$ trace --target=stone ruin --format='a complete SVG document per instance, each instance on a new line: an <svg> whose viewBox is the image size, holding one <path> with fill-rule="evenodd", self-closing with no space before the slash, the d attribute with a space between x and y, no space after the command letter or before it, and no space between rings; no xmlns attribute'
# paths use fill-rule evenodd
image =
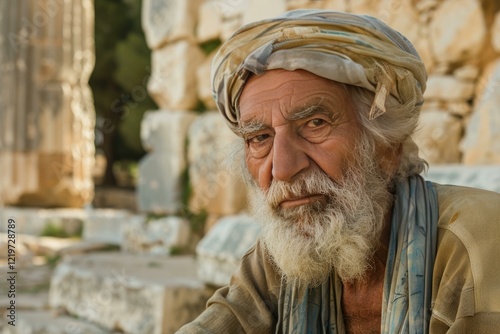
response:
<svg viewBox="0 0 500 334"><path fill-rule="evenodd" d="M83 333L111 333L115 330L131 333L171 333L198 314L214 287L224 285L246 250L253 244L259 233L258 225L246 213L246 189L239 176L221 167L231 145L237 139L218 114L211 94L209 78L210 64L217 46L245 23L277 15L287 10L305 8L320 8L368 14L379 18L400 31L412 41L427 67L429 78L419 130L415 136L422 155L431 165L427 178L440 182L460 184L500 191L500 63L500 4L495 0L274 0L143 0L143 26L152 55L152 74L147 89L160 108L146 113L141 125L141 139L148 153L139 164L138 215L127 211L81 210L76 214L62 209L47 210L7 208L2 214L19 220L22 247L35 259L37 254L65 255L52 274L50 290L38 312L24 312L18 329L3 327L5 333L64 333L71 329ZM79 207L91 201L93 188L90 172L92 167L94 115L91 96L87 82L93 67L91 0L30 0L25 2L3 1L0 8L0 204L13 205ZM53 240L33 241L28 234L37 234L49 221L68 230L83 228L83 244L48 246ZM193 242L190 222L186 212L205 215L205 237L196 245L197 262L190 256L167 256ZM121 253L96 253L109 245L121 248ZM189 198L185 199L187 185L191 190ZM163 217L147 220L146 215ZM64 311L54 318L54 310Z"/></svg>
<svg viewBox="0 0 500 334"><path fill-rule="evenodd" d="M221 168L228 148L237 138L224 125L223 117L218 117L211 91L209 78L211 62L216 50L206 45L219 45L245 23L277 15L287 10L306 8L328 9L367 14L377 17L401 32L412 41L424 62L429 76L419 127L414 139L420 147L420 154L430 163L430 171L426 175L430 180L480 187L500 192L499 182L488 182L494 175L500 175L500 109L500 4L492 0L397 1L391 0L279 0L275 1L247 0L202 0L190 1L144 0L143 5L143 26L149 46L153 53L153 74L147 88L162 110L152 111L143 121L143 142L151 151L141 163L139 198L142 210L172 214L180 212L182 204L178 199L183 185L180 176L183 168L187 168L192 192L188 207L193 212L207 212L207 231L216 223L234 216L234 224L221 224L227 229L243 229L247 220L245 216L244 186L237 176ZM220 248L221 237L212 236L216 231L210 231L206 238L218 241L199 243L197 251L200 267L207 268L202 262L213 263L214 252L223 252ZM150 163L164 154L167 143L170 154L174 154L176 158L162 158L170 180L161 188L159 180L166 174L151 173ZM221 282L220 275L201 268L203 279L208 282ZM216 226L217 233L233 235L239 240L238 233L223 230L223 226ZM156 140L155 131L163 134L163 145L151 143ZM201 101L208 110L201 113L194 113ZM158 204L158 200L173 197L177 199Z"/></svg>
<svg viewBox="0 0 500 334"><path fill-rule="evenodd" d="M195 212L206 211L212 222L225 215L236 214L245 209L244 188L238 177L221 170L219 166L225 155L224 150L235 138L217 118L209 81L210 63L216 50L206 45L217 46L243 24L292 9L315 8L339 10L376 16L400 31L414 43L427 67L429 77L419 130L416 135L423 156L433 166L445 164L480 165L496 164L500 161L498 104L500 75L500 5L493 0L426 1L362 0L278 0L273 2L257 0L143 0L143 26L152 55L153 72L148 84L148 91L160 107L159 111L152 111L144 118L141 131L144 147L150 152L141 164L138 205L140 211L161 214L178 214L182 209L183 176L187 167L193 190L188 209ZM92 1L30 0L24 5L3 1L0 16L3 34L0 38L0 108L0 167L0 202L6 205L19 205L41 207L81 207L92 199L93 189L91 174L94 153L93 142L94 113L88 81L94 62L92 31L93 22ZM201 114L194 112L201 103L209 110Z"/></svg>
<svg viewBox="0 0 500 334"><path fill-rule="evenodd" d="M46 207L81 207L92 200L94 190L91 172L94 164L94 136L95 114L92 95L88 82L94 66L94 16L92 0L28 0L24 1L1 1L0 9L0 204Z"/></svg>

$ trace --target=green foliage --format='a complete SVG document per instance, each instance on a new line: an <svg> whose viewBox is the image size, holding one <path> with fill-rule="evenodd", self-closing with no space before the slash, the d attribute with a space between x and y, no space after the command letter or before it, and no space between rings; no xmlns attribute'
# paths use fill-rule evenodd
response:
<svg viewBox="0 0 500 334"><path fill-rule="evenodd" d="M126 39L117 43L116 48L116 59L117 67L114 73L114 78L117 83L128 92L131 92L132 95L139 95L134 99L139 100L144 100L146 97L139 93L134 94L134 91L140 91L139 86L146 90L146 85L150 70L150 53L143 35L136 32L130 32Z"/></svg>
<svg viewBox="0 0 500 334"><path fill-rule="evenodd" d="M198 100L197 104L194 111L199 112L197 113L201 114L206 111L208 110L208 109L204 103L200 100Z"/></svg>
<svg viewBox="0 0 500 334"><path fill-rule="evenodd" d="M61 260L61 256L59 255L44 255L46 262L51 268L55 268L55 267L59 262Z"/></svg>
<svg viewBox="0 0 500 334"><path fill-rule="evenodd" d="M120 246L119 245L115 245L109 244L104 247L100 249L100 251L105 252L116 252L120 250Z"/></svg>
<svg viewBox="0 0 500 334"><path fill-rule="evenodd" d="M181 175L181 187L182 191L181 196L182 206L181 215L189 221L191 230L194 234L199 236L203 236L205 224L208 214L204 211L197 213L191 212L189 209L189 200L192 194L192 186L190 182L189 175L187 167ZM187 142L185 147L188 147Z"/></svg>
<svg viewBox="0 0 500 334"><path fill-rule="evenodd" d="M220 39L214 39L216 40L212 40L202 43L200 46L203 51L206 55L208 55L217 49L222 43Z"/></svg>
<svg viewBox="0 0 500 334"><path fill-rule="evenodd" d="M148 267L153 268L161 268L161 263L154 261L149 261L147 264Z"/></svg>
<svg viewBox="0 0 500 334"><path fill-rule="evenodd" d="M41 233L40 232L40 236L55 237L60 238L81 237L82 233L82 226L74 233L69 234L64 228L63 224L50 221L44 226L44 227Z"/></svg>
<svg viewBox="0 0 500 334"><path fill-rule="evenodd" d="M113 163L113 171L117 178L117 183L122 186L126 187L130 187L136 184L138 179L138 165L136 161L128 160L121 160Z"/></svg>
<svg viewBox="0 0 500 334"><path fill-rule="evenodd" d="M95 2L95 41L96 61L95 68L90 80L90 84L93 90L96 110L98 121L97 130L101 135L95 138L103 138L103 142L96 142L96 146L103 149L110 164L117 160L139 160L145 153L142 147L140 137L140 124L145 111L157 109L156 105L147 93L147 84L151 71L150 60L151 56L141 26L141 0L107 0Z"/></svg>
<svg viewBox="0 0 500 334"><path fill-rule="evenodd" d="M181 192L181 202L183 207L187 208L189 203L189 200L192 194L192 190L191 185L189 179L189 173L188 168L185 168L181 174L180 176Z"/></svg>
<svg viewBox="0 0 500 334"><path fill-rule="evenodd" d="M154 107L148 108L146 103L145 105L139 106L135 108L125 107L125 116L122 121L118 127L119 138L122 145L124 144L127 149L131 151L129 155L127 155L127 151L121 153L119 148L117 148L118 152L119 152L118 156L124 159L128 158L133 159L138 155L142 155L143 149L141 142L140 133L140 127L141 121L145 112L154 108Z"/></svg>
<svg viewBox="0 0 500 334"><path fill-rule="evenodd" d="M202 211L198 213L194 213L188 210L183 211L183 216L189 221L191 230L194 234L199 236L203 236L205 225L208 215L206 211Z"/></svg>
<svg viewBox="0 0 500 334"><path fill-rule="evenodd" d="M68 237L67 233L61 225L55 224L51 222L50 222L46 225L45 225L41 233L41 236L56 237L63 238Z"/></svg>
<svg viewBox="0 0 500 334"><path fill-rule="evenodd" d="M170 255L178 255L185 254L185 250L182 247L178 246L174 246L170 247Z"/></svg>
<svg viewBox="0 0 500 334"><path fill-rule="evenodd" d="M164 214L148 213L146 217L146 224L147 224L151 221L157 220L168 216Z"/></svg>

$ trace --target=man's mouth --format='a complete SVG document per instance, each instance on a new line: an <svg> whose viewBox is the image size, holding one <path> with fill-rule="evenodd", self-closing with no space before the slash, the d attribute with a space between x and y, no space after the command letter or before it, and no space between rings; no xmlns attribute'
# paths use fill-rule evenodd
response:
<svg viewBox="0 0 500 334"><path fill-rule="evenodd" d="M313 203L316 202L320 202L325 203L326 199L325 195L317 194L312 194L310 195L302 196L298 197L288 198L284 200L279 203L279 207L283 208L284 209L292 208Z"/></svg>

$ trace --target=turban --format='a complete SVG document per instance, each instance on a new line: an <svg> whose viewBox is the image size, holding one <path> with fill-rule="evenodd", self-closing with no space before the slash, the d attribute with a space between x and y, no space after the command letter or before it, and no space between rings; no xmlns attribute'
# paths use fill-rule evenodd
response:
<svg viewBox="0 0 500 334"><path fill-rule="evenodd" d="M239 98L244 85L251 74L261 75L266 71L274 69L296 70L301 69L330 80L361 87L373 92L375 96L368 118L373 119L384 113L386 99L393 99L413 112L418 112L423 102L423 95L427 76L424 65L411 43L402 35L379 20L370 16L319 10L297 10L288 12L279 17L260 21L244 26L234 33L221 47L213 59L211 75L212 91L219 109L229 123L232 130L236 131L239 118Z"/></svg>

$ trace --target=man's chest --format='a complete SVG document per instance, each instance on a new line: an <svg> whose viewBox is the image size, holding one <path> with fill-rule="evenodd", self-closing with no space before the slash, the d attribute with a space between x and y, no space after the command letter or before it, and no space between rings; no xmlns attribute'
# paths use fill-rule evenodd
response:
<svg viewBox="0 0 500 334"><path fill-rule="evenodd" d="M380 333L381 323L383 284L378 284L377 286L370 288L362 288L346 285L344 287L342 295L342 311L344 318L344 323L348 334L355 334Z"/></svg>

